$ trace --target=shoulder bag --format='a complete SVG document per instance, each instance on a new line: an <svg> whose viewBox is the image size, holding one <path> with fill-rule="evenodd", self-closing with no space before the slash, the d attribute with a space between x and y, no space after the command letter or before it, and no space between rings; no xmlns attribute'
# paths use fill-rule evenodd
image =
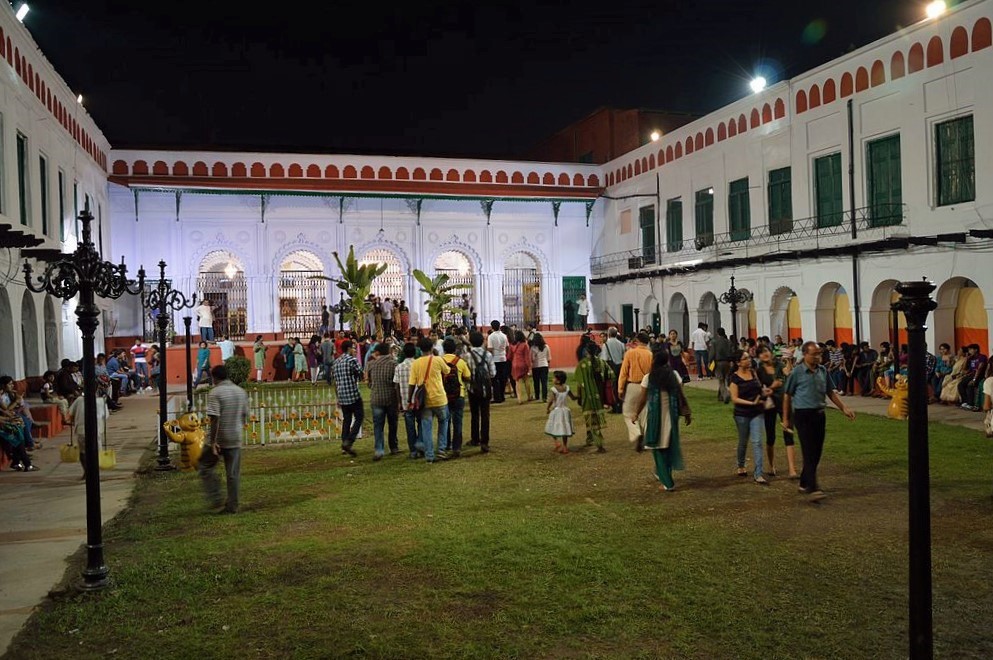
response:
<svg viewBox="0 0 993 660"><path fill-rule="evenodd" d="M430 374L431 363L434 355L430 356L426 367L424 379L420 385L416 385L412 395L408 404L408 411L413 412L417 412L424 408L426 403L426 381Z"/></svg>

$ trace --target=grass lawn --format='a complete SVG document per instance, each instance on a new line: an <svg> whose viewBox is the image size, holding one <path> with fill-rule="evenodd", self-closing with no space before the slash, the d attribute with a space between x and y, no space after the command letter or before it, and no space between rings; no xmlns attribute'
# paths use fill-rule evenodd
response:
<svg viewBox="0 0 993 660"><path fill-rule="evenodd" d="M730 409L717 403L710 392L688 391L695 419L682 438L687 470L676 473L677 492L659 493L649 453L635 454L617 416L610 416L606 455L580 449L567 457L554 454L543 432L544 406L507 403L493 408L492 452L486 456L469 447L461 459L429 466L398 455L373 464L371 430L356 445L360 457L351 460L332 445L247 449L243 456L243 512L233 517L206 514L194 474L141 474L132 505L104 534L114 585L103 593L87 596L69 593L43 605L13 645L12 657L242 658L261 657L582 657L807 658L907 657L906 424L865 415L852 424L831 411L821 478L830 498L815 506L796 494L796 483L780 476L767 488L735 476L733 424ZM976 432L934 424L931 430L935 639L940 657L993 658L993 556L992 443ZM66 575L76 578L82 557L78 554ZM781 442L776 466L786 474Z"/></svg>

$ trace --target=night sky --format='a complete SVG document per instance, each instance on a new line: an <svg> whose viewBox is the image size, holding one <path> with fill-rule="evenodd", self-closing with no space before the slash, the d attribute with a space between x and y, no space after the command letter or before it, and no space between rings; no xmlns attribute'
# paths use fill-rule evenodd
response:
<svg viewBox="0 0 993 660"><path fill-rule="evenodd" d="M498 157L520 157L544 138L603 105L706 113L747 94L749 80L760 63L770 83L793 76L923 18L923 0L721 0L633 2L622 1L444 2L417 0L405 2L192 2L31 0L26 26L74 92L83 93L86 106L114 147L253 149L337 153Z"/></svg>

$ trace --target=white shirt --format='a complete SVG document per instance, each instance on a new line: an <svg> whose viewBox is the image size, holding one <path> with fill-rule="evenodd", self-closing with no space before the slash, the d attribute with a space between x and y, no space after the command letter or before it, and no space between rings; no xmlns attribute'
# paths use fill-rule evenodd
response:
<svg viewBox="0 0 993 660"><path fill-rule="evenodd" d="M508 345L508 340L505 334L498 330L491 332L487 339L487 348L492 353L494 362L506 362L506 352Z"/></svg>
<svg viewBox="0 0 993 660"><path fill-rule="evenodd" d="M587 316L589 312L588 300L584 299L577 300L577 314L580 316Z"/></svg>
<svg viewBox="0 0 993 660"><path fill-rule="evenodd" d="M222 362L233 356L235 352L235 346L234 342L229 339L220 341L218 344L221 352Z"/></svg>
<svg viewBox="0 0 993 660"><path fill-rule="evenodd" d="M540 352L536 347L531 347L532 364L532 368L540 368L549 366L550 354L550 350L547 344Z"/></svg>
<svg viewBox="0 0 993 660"><path fill-rule="evenodd" d="M698 351L706 350L707 344L707 337L708 333L699 327L693 331L690 339L693 350Z"/></svg>
<svg viewBox="0 0 993 660"><path fill-rule="evenodd" d="M198 324L201 327L210 327L213 323L213 315L212 308L206 304L202 304L197 308Z"/></svg>
<svg viewBox="0 0 993 660"><path fill-rule="evenodd" d="M381 305L381 318L387 320L391 320L392 318L393 305L391 301L385 300Z"/></svg>
<svg viewBox="0 0 993 660"><path fill-rule="evenodd" d="M84 397L82 396L75 399L68 409L68 415L72 420L72 424L75 437L75 442L82 447L85 435L84 423L85 411L85 404ZM104 397L97 397L96 402L98 442L103 444L106 427L106 421L109 416Z"/></svg>

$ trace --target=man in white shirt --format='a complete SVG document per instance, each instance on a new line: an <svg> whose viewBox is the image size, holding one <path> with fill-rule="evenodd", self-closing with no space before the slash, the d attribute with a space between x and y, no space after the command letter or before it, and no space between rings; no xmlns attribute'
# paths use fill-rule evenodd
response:
<svg viewBox="0 0 993 660"><path fill-rule="evenodd" d="M212 342L214 339L214 332L213 325L214 319L212 306L210 300L203 300L196 310L201 338L204 341Z"/></svg>
<svg viewBox="0 0 993 660"><path fill-rule="evenodd" d="M708 324L701 322L695 330L691 333L690 342L690 348L694 351L697 367L698 380L702 380L705 377L712 377L708 365L708 340L709 342Z"/></svg>
<svg viewBox="0 0 993 660"><path fill-rule="evenodd" d="M229 337L225 335L222 340L218 343L221 353L222 362L227 360L229 358L234 356L235 352L235 344Z"/></svg>
<svg viewBox="0 0 993 660"><path fill-rule="evenodd" d="M394 306L390 298L386 298L381 304L381 316L384 338L392 335L393 328L392 315Z"/></svg>
<svg viewBox="0 0 993 660"><path fill-rule="evenodd" d="M487 349L492 355L496 374L493 380L493 392L492 403L496 404L505 402L505 388L510 375L510 365L507 361L507 354L508 341L507 337L500 329L500 322L495 320L490 323L492 329L487 339Z"/></svg>
<svg viewBox="0 0 993 660"><path fill-rule="evenodd" d="M580 330L585 332L588 327L589 304L585 294L580 294L577 303L577 314L579 321Z"/></svg>

